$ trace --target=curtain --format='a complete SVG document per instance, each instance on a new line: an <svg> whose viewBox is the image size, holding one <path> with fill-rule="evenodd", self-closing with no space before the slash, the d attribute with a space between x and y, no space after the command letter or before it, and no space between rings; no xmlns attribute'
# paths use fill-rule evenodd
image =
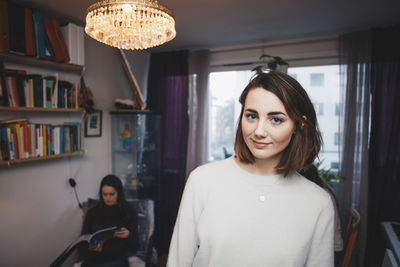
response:
<svg viewBox="0 0 400 267"><path fill-rule="evenodd" d="M186 158L188 134L188 102L189 90L188 86L189 82L188 61L188 51L177 51L173 52L152 53L150 59L150 66L148 80L148 108L152 111L161 113L163 117L162 134L162 162L159 194L158 209L156 206L156 220L156 230L155 243L159 253L167 253L181 198L185 183Z"/></svg>
<svg viewBox="0 0 400 267"><path fill-rule="evenodd" d="M400 221L400 105L400 26L395 26L390 28L375 30L373 34L372 57L372 75L371 79L372 87L371 137L370 144L369 189L368 229L367 262L366 266L380 266L383 256L385 244L384 243L380 222L385 221Z"/></svg>
<svg viewBox="0 0 400 267"><path fill-rule="evenodd" d="M371 34L367 32L341 35L339 39L339 56L341 80L341 86L340 101L341 105L339 121L340 140L339 144L340 160L340 168L341 180L338 192L338 198L342 222L342 229L346 229L350 208L354 207L359 211L361 218L361 225L359 230L358 245L353 253L353 266L364 266L363 261L365 248L368 195L368 143L369 121L370 95L370 80Z"/></svg>
<svg viewBox="0 0 400 267"><path fill-rule="evenodd" d="M207 162L208 126L208 114L209 106L208 108L209 100L208 88L209 72L209 50L200 50L198 51L193 51L189 53L189 71L190 75L189 80L189 126L188 149L187 154L186 177L194 168Z"/></svg>

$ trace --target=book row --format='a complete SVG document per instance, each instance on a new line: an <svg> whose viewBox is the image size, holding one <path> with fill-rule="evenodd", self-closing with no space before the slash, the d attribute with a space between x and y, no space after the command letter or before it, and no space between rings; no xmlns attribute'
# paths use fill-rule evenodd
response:
<svg viewBox="0 0 400 267"><path fill-rule="evenodd" d="M19 107L30 107L53 108L78 108L78 92L79 84L62 80L58 80L55 76L43 76L39 74L29 74L24 70L3 69L5 70L0 70L0 106Z"/></svg>
<svg viewBox="0 0 400 267"><path fill-rule="evenodd" d="M24 159L36 157L41 157L73 152L81 150L81 123L67 122L63 124L57 125L31 123L26 119L17 119L0 122L0 150L1 148L0 161Z"/></svg>
<svg viewBox="0 0 400 267"><path fill-rule="evenodd" d="M45 17L41 12L22 5L14 1L0 0L0 37L0 51L5 52L11 52L31 56L35 56L41 59L45 59L60 62L70 62L76 64L84 64L84 61L80 62L75 58L71 61L70 53L72 52L71 49L81 48L80 53L83 51L83 28L76 30L75 27L66 27L66 29L62 30L58 21L54 18ZM64 39L63 31L67 34L70 34ZM81 34L82 38L77 38L76 34ZM66 40L70 46L71 47L67 47ZM79 43L70 43L70 41ZM80 57L84 56L83 53Z"/></svg>

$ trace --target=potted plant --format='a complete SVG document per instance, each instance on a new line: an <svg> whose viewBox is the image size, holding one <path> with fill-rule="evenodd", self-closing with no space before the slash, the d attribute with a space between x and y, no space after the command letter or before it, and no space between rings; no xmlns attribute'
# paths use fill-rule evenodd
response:
<svg viewBox="0 0 400 267"><path fill-rule="evenodd" d="M252 69L252 71L255 71L257 75L258 74L265 72L267 70L275 70L280 66L289 66L289 64L280 57L278 56L273 56L266 54L262 54L260 57L260 59L264 64L259 65Z"/></svg>
<svg viewBox="0 0 400 267"><path fill-rule="evenodd" d="M319 176L330 186L331 186L334 191L337 192L338 187L340 179L340 175L339 171L332 171L331 169L327 169L322 167L322 163L321 161L314 164L316 167L318 171Z"/></svg>

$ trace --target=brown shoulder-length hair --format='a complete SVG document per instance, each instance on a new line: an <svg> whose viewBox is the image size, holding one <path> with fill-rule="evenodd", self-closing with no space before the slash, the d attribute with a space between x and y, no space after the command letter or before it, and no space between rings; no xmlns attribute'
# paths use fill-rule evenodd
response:
<svg viewBox="0 0 400 267"><path fill-rule="evenodd" d="M275 94L282 102L289 116L295 123L295 131L289 144L282 153L281 159L276 168L277 172L281 173L285 176L294 171L299 170L312 163L319 152L322 144L322 139L318 127L315 110L311 101L303 87L292 77L284 73L276 71L269 71L269 72L256 75L245 88L239 99L242 106L237 128L234 150L235 149L236 156L242 163L254 163L255 159L244 141L242 130L242 119L245 101L249 91L255 88L262 88Z"/></svg>

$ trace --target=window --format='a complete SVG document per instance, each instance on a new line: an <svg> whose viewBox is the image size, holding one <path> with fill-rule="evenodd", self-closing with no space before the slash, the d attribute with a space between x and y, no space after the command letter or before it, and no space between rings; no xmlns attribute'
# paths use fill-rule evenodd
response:
<svg viewBox="0 0 400 267"><path fill-rule="evenodd" d="M339 163L337 162L331 162L331 164L330 168L333 170L338 170L339 168Z"/></svg>
<svg viewBox="0 0 400 267"><path fill-rule="evenodd" d="M338 132L335 132L334 135L334 145L338 145L339 143L339 136Z"/></svg>
<svg viewBox="0 0 400 267"><path fill-rule="evenodd" d="M310 76L310 86L324 86L324 73L311 73Z"/></svg>
<svg viewBox="0 0 400 267"><path fill-rule="evenodd" d="M336 104L335 107L335 115L338 116L340 115L340 111L339 104Z"/></svg>
<svg viewBox="0 0 400 267"><path fill-rule="evenodd" d="M210 74L209 86L210 92L210 103L211 109L209 120L209 128L208 161L212 161L222 159L228 155L233 154L237 120L240 114L240 108L239 97L245 86L247 85L254 73L250 71L229 71L225 72L214 72Z"/></svg>
<svg viewBox="0 0 400 267"><path fill-rule="evenodd" d="M321 116L324 115L324 103L314 103L313 106L314 104L314 108L317 116Z"/></svg>
<svg viewBox="0 0 400 267"><path fill-rule="evenodd" d="M320 131L323 132L323 146L318 156L322 167L329 169L332 162L338 162L339 158L338 145L333 142L334 138L338 138L339 129L338 128L339 122L335 109L339 102L339 65L327 65L325 66L299 67L293 67L288 69L288 73L293 77L295 73L297 77L297 81L304 87L313 103L317 116ZM335 137L335 132L338 136Z"/></svg>

